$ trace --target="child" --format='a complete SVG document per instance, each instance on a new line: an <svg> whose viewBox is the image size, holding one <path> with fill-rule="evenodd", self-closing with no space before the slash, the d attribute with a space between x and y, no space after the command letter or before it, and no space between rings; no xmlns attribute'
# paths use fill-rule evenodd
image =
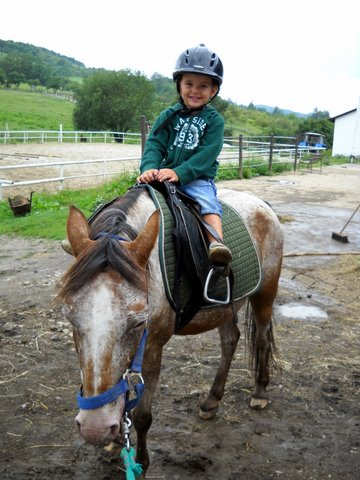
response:
<svg viewBox="0 0 360 480"><path fill-rule="evenodd" d="M224 120L209 103L218 93L223 77L223 67L220 58L202 44L184 51L178 59L173 77L180 97L180 103L163 111L155 122L146 144L140 167L139 182L144 183L171 181L179 184L179 189L196 200L201 206L200 212L206 222L216 230L218 237L223 238L221 217L222 213L221 205L217 198L214 180L218 165L217 158L222 148L223 142ZM212 263L227 265L232 259L231 250L208 233L209 244L209 258Z"/></svg>

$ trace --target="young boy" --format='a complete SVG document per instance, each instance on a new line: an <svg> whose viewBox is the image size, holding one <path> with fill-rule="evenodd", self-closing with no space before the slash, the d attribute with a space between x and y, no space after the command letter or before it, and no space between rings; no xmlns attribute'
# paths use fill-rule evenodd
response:
<svg viewBox="0 0 360 480"><path fill-rule="evenodd" d="M173 76L181 101L161 113L153 127L146 144L140 167L139 182L144 183L171 181L179 184L179 189L197 201L201 208L200 212L206 222L214 228L220 238L223 238L221 215L222 211L221 205L217 198L214 180L218 165L217 158L223 146L224 121L220 114L209 104L219 91L223 76L223 68L221 60L216 54L202 44L184 51L178 59ZM231 251L221 242L215 240L209 233L209 258L212 263L227 265L232 259Z"/></svg>

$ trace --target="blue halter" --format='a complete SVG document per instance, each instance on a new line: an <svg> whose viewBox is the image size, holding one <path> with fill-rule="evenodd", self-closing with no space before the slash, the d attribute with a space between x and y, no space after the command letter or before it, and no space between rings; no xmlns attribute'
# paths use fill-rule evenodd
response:
<svg viewBox="0 0 360 480"><path fill-rule="evenodd" d="M117 384L106 391L96 396L83 398L82 391L82 387L77 396L77 402L80 409L90 410L99 408L109 403L116 401L119 396L130 391L130 387L128 377L133 374L137 375L141 381L134 386L135 398L129 401L128 395L126 395L125 410L127 412L134 408L140 400L144 391L145 386L141 375L143 358L148 332L147 328L145 328L141 339L134 357L129 369L124 374Z"/></svg>

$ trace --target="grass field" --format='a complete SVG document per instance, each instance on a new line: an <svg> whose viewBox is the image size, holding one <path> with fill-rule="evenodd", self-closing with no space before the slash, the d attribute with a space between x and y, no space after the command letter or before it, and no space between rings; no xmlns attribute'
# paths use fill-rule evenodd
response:
<svg viewBox="0 0 360 480"><path fill-rule="evenodd" d="M66 221L68 214L68 207L73 204L80 208L87 217L94 211L99 204L107 202L120 195L124 194L130 186L134 185L136 181L136 174L128 174L120 177L107 183L100 187L78 190L63 190L54 194L48 193L38 193L33 196L31 214L23 217L14 217L7 201L0 201L0 234L17 235L26 237L45 238L57 240L63 239L66 234Z"/></svg>
<svg viewBox="0 0 360 480"><path fill-rule="evenodd" d="M74 130L72 116L74 104L69 101L62 99L37 93L0 89L0 130L58 130L61 123L64 130Z"/></svg>

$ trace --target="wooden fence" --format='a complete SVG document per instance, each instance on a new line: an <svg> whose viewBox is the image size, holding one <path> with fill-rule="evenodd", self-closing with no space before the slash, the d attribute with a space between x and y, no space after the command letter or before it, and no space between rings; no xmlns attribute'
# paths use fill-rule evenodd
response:
<svg viewBox="0 0 360 480"><path fill-rule="evenodd" d="M110 176L114 176L126 172L134 171L139 168L140 156L118 158L69 161L65 160L61 161L40 163L32 163L0 166L0 200L4 189L22 187L35 184L54 183L59 183L59 188L62 189L65 181L89 177L103 177L104 180ZM316 153L324 149L304 147L300 147L295 137L278 137L274 136L264 137L252 137L240 135L239 137L226 137L222 151L219 157L219 169L237 169L237 178L243 179L245 167L250 169L263 166L271 173L276 164L286 164L295 172L303 158L311 162L312 152ZM95 140L93 134L100 134L104 135L103 139L106 143L106 135L111 135L116 139L115 135L125 135L120 139L123 143L136 141L141 144L142 153L149 130L149 126L144 117L141 124L141 133L132 134L121 132L85 132L89 141ZM21 181L14 181L8 178L2 178L7 171L18 170L29 169L35 174L33 178ZM35 173L40 169L54 167L58 169L56 175L44 178L39 174ZM65 138L79 139L80 132L62 132L61 142ZM79 165L82 170L70 175L64 175L64 168ZM108 170L108 165L116 162L121 168ZM85 165L96 165L98 170L89 172ZM57 131L56 139L60 142ZM65 137L64 133L73 135ZM34 131L30 134L34 139Z"/></svg>

